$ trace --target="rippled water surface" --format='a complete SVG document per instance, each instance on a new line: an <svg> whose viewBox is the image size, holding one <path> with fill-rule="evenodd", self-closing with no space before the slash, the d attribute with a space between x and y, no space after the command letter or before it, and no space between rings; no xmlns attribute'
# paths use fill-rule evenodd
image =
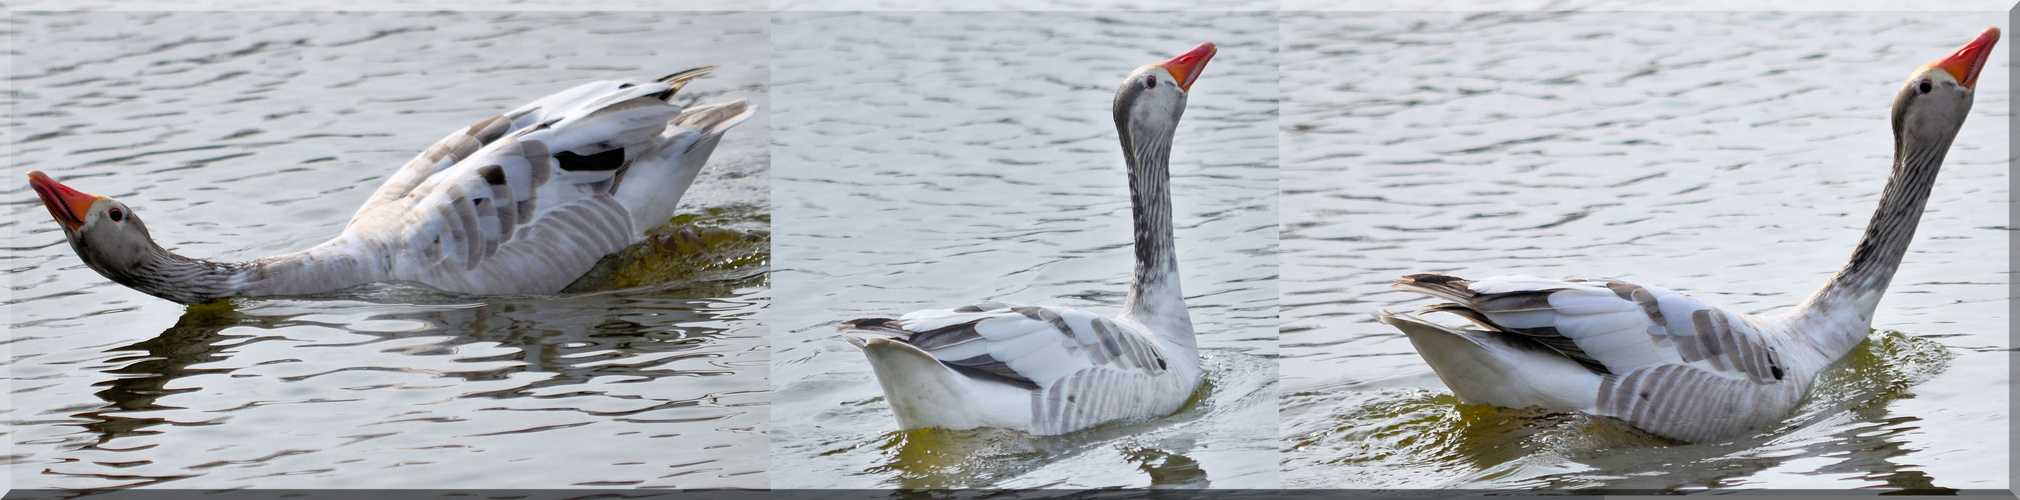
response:
<svg viewBox="0 0 2020 500"><path fill-rule="evenodd" d="M781 488L976 486L1031 487L1174 486L1275 487L1276 261L1276 24L1274 14L891 13L859 14L782 13L773 24L778 101L776 204L779 306L774 337L774 485ZM1177 416L1045 438L998 430L900 432L863 355L837 335L840 320L962 305L984 299L1063 306L1115 315L1126 292L1132 259L1128 185L1110 112L1115 88L1139 65L1163 61L1210 39L1221 47L1194 87L1178 132L1171 165L1179 265L1205 360L1209 388Z"/></svg>
<svg viewBox="0 0 2020 500"><path fill-rule="evenodd" d="M364 14L228 13L12 15L13 47L7 218L8 328L7 468L15 487L89 488L157 484L177 488L434 487L764 487L766 471L768 253L768 18L756 15L433 13ZM234 301L186 308L114 285L81 265L20 175L38 168L81 190L118 197L145 215L158 242L185 255L237 261L306 248L337 234L348 217L386 175L447 132L590 79L662 74L711 63L724 67L683 92L706 102L748 97L761 111L728 135L683 203L679 221L700 226L718 252L680 256L708 266L702 272L674 272L648 261L622 261L602 292L535 297L466 297L384 284L325 297ZM660 284L636 288L642 272Z"/></svg>
<svg viewBox="0 0 2020 500"><path fill-rule="evenodd" d="M1877 201L1892 155L1887 111L1906 74L2006 20L2004 14L1550 13L1394 13L1286 17L1284 33L1283 361L1282 460L1285 486L1659 489L1708 487L2004 489L2008 487L2008 121L2007 39L1996 49L1982 78L1972 115L1952 148L1913 247L1873 322L1879 333L1821 380L1810 398L1782 427L1726 443L1671 446L1605 419L1459 405L1399 332L1373 321L1371 310L1415 308L1430 300L1386 287L1395 276L1412 273L1616 277L1658 284L1742 312L1776 311L1800 301L1843 265Z"/></svg>

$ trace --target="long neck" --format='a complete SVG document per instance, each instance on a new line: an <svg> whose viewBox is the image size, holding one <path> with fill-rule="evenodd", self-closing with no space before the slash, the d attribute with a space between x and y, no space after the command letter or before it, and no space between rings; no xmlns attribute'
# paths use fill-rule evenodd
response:
<svg viewBox="0 0 2020 500"><path fill-rule="evenodd" d="M354 251L350 237L346 235L305 251L263 258L248 262L219 262L181 256L151 243L137 264L126 266L103 265L104 259L84 258L92 268L116 282L154 296L184 304L197 304L223 298L247 296L298 295L328 292L385 279L384 267L368 252ZM79 255L85 255L86 249L79 247Z"/></svg>
<svg viewBox="0 0 2020 500"><path fill-rule="evenodd" d="M1136 136L1125 144L1125 158L1129 165L1134 234L1135 265L1132 284L1124 306L1129 316L1177 342L1187 345L1193 344L1193 330L1183 299L1174 244L1168 161L1173 131L1167 130Z"/></svg>
<svg viewBox="0 0 2020 500"><path fill-rule="evenodd" d="M390 268L386 253L379 246L366 244L349 231L335 238L312 248L298 252L263 258L250 263L246 270L241 294L246 296L301 295L324 293L391 279Z"/></svg>
<svg viewBox="0 0 2020 500"><path fill-rule="evenodd" d="M1804 324L1804 329L1818 349L1834 359L1853 348L1868 335L1873 315L1881 298L1907 251L1950 143L1950 138L1928 144L1904 144L1898 138L1892 172L1880 202L1849 262L1823 287L1792 311Z"/></svg>
<svg viewBox="0 0 2020 500"><path fill-rule="evenodd" d="M74 246L90 267L113 281L150 295L185 304L196 304L236 295L239 287L236 277L250 267L247 263L216 262L186 257L150 244L136 264L128 266L110 266L101 264L105 259L95 259L87 253L90 249Z"/></svg>

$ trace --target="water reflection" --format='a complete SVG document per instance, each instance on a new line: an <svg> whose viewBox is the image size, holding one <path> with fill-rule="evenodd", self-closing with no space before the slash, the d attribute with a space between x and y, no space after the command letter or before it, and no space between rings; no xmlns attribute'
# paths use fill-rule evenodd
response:
<svg viewBox="0 0 2020 500"><path fill-rule="evenodd" d="M1276 487L1275 363L1276 322L1276 16L1269 13L1119 13L805 12L775 14L776 176L780 302L774 344L773 454L778 488L979 487L1138 487L1164 481L1189 485L1188 461L1220 488ZM1106 315L1118 313L1131 277L1130 196L1111 112L1118 81L1133 68L1170 57L1210 39L1220 52L1193 91L1173 142L1171 190L1181 273L1207 376L1213 386L1196 405L1174 416L1051 438L1001 438L988 434L894 433L894 419L863 354L835 334L835 322L990 300L1069 307Z"/></svg>
<svg viewBox="0 0 2020 500"><path fill-rule="evenodd" d="M1723 444L1672 445L1588 416L1514 414L1459 405L1402 334L1369 318L1374 309L1412 310L1426 299L1388 287L1395 276L1423 272L1470 276L1616 277L1658 284L1741 313L1774 313L1799 302L1846 262L1887 178L1892 151L1886 112L1904 74L2000 19L1968 14L1633 12L1473 13L1394 12L1377 15L1322 14L1284 18L1283 324L1283 468L1287 487L1597 488L1642 491L1705 487L1894 488L1921 483L1964 489L2006 489L2009 366L2008 281L2004 260L2011 232L1997 216L2010 210L2007 82L1988 77L1937 181L1913 248L1873 319L1874 326L1916 335L1877 334L1864 352L1815 384L1814 393L1780 428ZM1401 68L1368 79L1365 67Z"/></svg>
<svg viewBox="0 0 2020 500"><path fill-rule="evenodd" d="M1162 448L1142 447L1127 450L1124 455L1130 460L1137 463L1140 469L1150 476L1150 487L1157 489L1201 489L1210 487L1212 483L1207 473L1197 461L1180 453L1190 448L1192 443L1161 443Z"/></svg>
<svg viewBox="0 0 2020 500"><path fill-rule="evenodd" d="M1895 461L1916 449L1903 435L1917 430L1919 418L1889 414L1889 404L1914 396L1907 388L1940 372L1953 355L1933 341L1895 332L1879 333L1818 379L1818 387L1782 426L1723 443L1684 444L1650 435L1610 418L1466 404L1442 391L1390 389L1370 392L1350 387L1288 395L1285 409L1312 407L1348 408L1323 429L1291 436L1285 452L1336 456L1311 466L1337 467L1351 476L1383 479L1360 484L1377 487L1441 487L1594 490L1616 493L1650 493L1680 489L1741 487L1760 484L1753 476L1794 461L1830 457L1833 461L1815 468L1820 474L1851 474L1895 489L1940 490L1918 466ZM1382 471L1433 471L1431 482L1403 473Z"/></svg>
<svg viewBox="0 0 2020 500"><path fill-rule="evenodd" d="M398 391L418 391L439 399L447 388L459 407L484 411L483 400L530 400L521 409L568 412L611 422L710 426L753 418L749 411L722 411L763 400L762 387L736 381L751 368L723 346L748 343L731 337L753 320L749 305L731 298L765 286L766 276L759 272L745 278L607 293L466 302L458 297L396 285L375 285L328 300L235 300L193 306L158 336L109 349L96 395L104 405L70 415L94 438L75 442L71 449L131 457L93 461L117 470L164 462L128 475L53 467L46 474L115 480L129 487L184 478L221 465L262 462L313 450L288 450L248 460L187 463L148 452L178 428L221 425L264 406L403 400ZM385 428L364 438L390 437L415 422L456 422L482 418L455 409L427 410L422 406L357 426L362 429ZM695 384L667 379L730 378L728 385L748 388L684 397L641 389L656 384ZM460 437L501 436L587 425L585 421L501 430L465 431ZM325 385L319 379L351 380L359 372L388 374L360 384ZM363 302L358 297L425 299L414 303ZM217 395L235 388L251 388L246 394ZM220 382L239 379L268 380L264 383ZM328 359L365 359L369 362L332 362ZM634 383L639 389L612 389Z"/></svg>
<svg viewBox="0 0 2020 500"><path fill-rule="evenodd" d="M164 481L177 488L446 487L765 487L768 273L770 114L762 111L725 137L683 201L675 223L696 228L662 255L636 246L588 287L549 297L466 297L389 284L316 297L242 301L187 309L111 284L79 263L25 185L13 184L6 265L13 290L5 365L13 390L7 429L14 453L0 462L18 487L100 488ZM37 168L123 199L151 216L155 238L181 254L239 261L298 250L331 238L382 177L447 131L587 80L638 76L713 64L723 68L682 94L708 103L742 98L769 111L769 16L763 13L67 12L23 16L14 34L22 43L46 49L13 57L20 149L3 152L18 169Z"/></svg>
<svg viewBox="0 0 2020 500"><path fill-rule="evenodd" d="M1091 452L1117 452L1148 477L1150 487L1163 488L1205 487L1210 482L1197 461L1182 454L1193 448L1194 440L1184 436L1173 436L1105 449L1117 442L1136 442L1129 438L1175 422L1197 421L1209 413L1206 402L1213 398L1214 380L1210 376L1187 404L1171 417L1133 422L1115 422L1061 436L1036 436L1014 431L987 428L968 430L923 429L888 432L870 445L882 451L884 460L867 470L874 474L891 474L891 480L883 486L904 489L942 489L994 484ZM1035 488L1071 486L1061 481L1028 487ZM849 450L845 448L829 452L838 453Z"/></svg>
<svg viewBox="0 0 2020 500"><path fill-rule="evenodd" d="M129 363L103 371L113 378L91 385L106 388L93 394L108 404L104 409L72 415L89 422L82 425L99 438L83 447L99 447L119 437L158 433L144 429L170 422L166 418L124 416L119 413L142 413L171 407L157 405L156 401L163 396L193 391L197 388L168 388L170 382L181 377L212 373L224 373L230 370L191 368L196 364L220 360L224 347L217 344L226 338L221 334L226 328L248 324L259 320L242 317L229 302L191 307L174 325L153 338L110 350L115 353L140 353L108 359L108 363ZM204 422L188 422L180 425L200 425Z"/></svg>

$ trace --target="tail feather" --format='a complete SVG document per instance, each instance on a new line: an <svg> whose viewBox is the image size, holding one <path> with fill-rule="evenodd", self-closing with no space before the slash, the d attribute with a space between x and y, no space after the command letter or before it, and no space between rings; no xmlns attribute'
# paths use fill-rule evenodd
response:
<svg viewBox="0 0 2020 500"><path fill-rule="evenodd" d="M939 427L958 429L988 425L963 409L959 403L968 399L970 386L953 371L930 354L899 339L878 335L862 335L850 334L845 337L864 352L901 428L908 429ZM868 331L883 332L886 326L868 326Z"/></svg>
<svg viewBox="0 0 2020 500"><path fill-rule="evenodd" d="M868 318L845 322L840 328L849 342L862 350L870 364L901 429L942 428L955 430L988 427L1028 430L1032 428L1032 386L1021 386L985 373L948 364L921 348L908 342L911 333L896 325L897 320L886 318Z"/></svg>
<svg viewBox="0 0 2020 500"><path fill-rule="evenodd" d="M898 320L890 318L863 318L843 322L838 329L844 332L859 331L903 339L910 336L911 332L892 324Z"/></svg>
<svg viewBox="0 0 2020 500"><path fill-rule="evenodd" d="M1477 293L1468 288L1472 281L1450 276L1431 274L1413 274L1396 279L1391 287L1428 295L1460 304L1470 304Z"/></svg>
<svg viewBox="0 0 2020 500"><path fill-rule="evenodd" d="M632 214L635 227L642 231L665 224L674 214L681 198L708 162L716 146L725 132L753 114L753 110L743 99L734 102L688 108L673 118L662 134L656 147L632 162L626 180L616 190L614 195Z"/></svg>
<svg viewBox="0 0 2020 500"><path fill-rule="evenodd" d="M1375 315L1379 322L1398 328L1413 339L1413 343L1423 342L1415 339L1421 336L1452 336L1483 349L1489 348L1483 337L1489 332L1470 332L1423 319L1414 315L1425 313L1428 307L1413 313L1392 313L1384 309L1378 309Z"/></svg>
<svg viewBox="0 0 2020 500"><path fill-rule="evenodd" d="M719 135L728 129L742 122L753 114L755 110L744 100L740 99L732 102L689 108L685 110L672 121L677 126L694 126L709 135Z"/></svg>
<svg viewBox="0 0 2020 500"><path fill-rule="evenodd" d="M1377 312L1377 317L1380 322L1401 328L1412 327L1435 331L1441 331L1464 337L1476 344L1481 342L1471 337L1475 335L1489 335L1508 332L1508 329L1494 322L1476 304L1483 297L1470 288L1472 281L1450 276L1433 274L1413 274L1396 279L1392 286L1399 289L1423 294L1448 301L1425 306L1407 314L1392 314L1385 310ZM1417 316L1437 312L1447 313L1462 318L1485 330L1477 332L1468 332L1422 319Z"/></svg>
<svg viewBox="0 0 2020 500"><path fill-rule="evenodd" d="M1452 392L1468 403L1520 408L1534 405L1555 410L1592 411L1604 372L1596 371L1528 338L1498 330L1459 328L1432 322L1411 314L1380 311L1375 314L1379 321L1395 327L1406 335L1418 353Z"/></svg>
<svg viewBox="0 0 2020 500"><path fill-rule="evenodd" d="M666 100L670 99L689 82L700 77L711 73L720 67L711 65L681 71L660 78L655 81L671 84L669 89L654 95L661 100Z"/></svg>

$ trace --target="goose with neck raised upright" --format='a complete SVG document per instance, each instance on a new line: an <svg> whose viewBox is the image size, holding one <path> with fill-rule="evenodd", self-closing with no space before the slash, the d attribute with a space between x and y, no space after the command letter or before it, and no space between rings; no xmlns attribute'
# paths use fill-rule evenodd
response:
<svg viewBox="0 0 2020 500"><path fill-rule="evenodd" d="M579 85L451 133L392 174L353 216L339 236L307 250L244 262L215 262L178 255L155 244L138 214L120 201L71 189L39 171L29 172L30 182L74 250L91 269L120 284L170 301L192 304L230 297L316 294L377 282L415 282L445 291L474 294L555 293L591 269L600 258L643 239L647 230L665 224L726 131L753 113L743 101L687 108L669 102L684 85L716 68L706 66L650 80L597 81Z"/></svg>
<svg viewBox="0 0 2020 500"><path fill-rule="evenodd" d="M1172 141L1191 86L1218 49L1206 42L1191 51L1161 63L1142 66L1128 76L1114 98L1113 113L1130 179L1136 264L1121 316L1112 319L1073 309L986 302L945 310L918 311L896 318L855 319L842 325L848 340L865 353L902 429L995 427L1046 435L1064 434L1112 421L1167 416L1179 410L1197 389L1203 377L1194 332L1180 286L1173 237L1168 162Z"/></svg>
<svg viewBox="0 0 2020 500"><path fill-rule="evenodd" d="M1444 312L1463 317L1478 328L1439 325L1414 315L1378 311L1378 320L1402 330L1433 370L1464 402L1517 408L1534 407L1615 417L1652 434L1687 442L1720 441L1771 426L1797 407L1819 374L1867 338L1878 303L1907 250L1944 157L1970 109L1977 79L2001 33L1992 27L1952 55L1915 71L1893 103L1894 161L1882 199L1850 261L1822 288L1790 311L1760 315L1734 313L1659 287L1615 279L1546 279L1518 276L1470 280L1427 273L1396 279L1394 287L1450 301L1419 309L1417 313Z"/></svg>

